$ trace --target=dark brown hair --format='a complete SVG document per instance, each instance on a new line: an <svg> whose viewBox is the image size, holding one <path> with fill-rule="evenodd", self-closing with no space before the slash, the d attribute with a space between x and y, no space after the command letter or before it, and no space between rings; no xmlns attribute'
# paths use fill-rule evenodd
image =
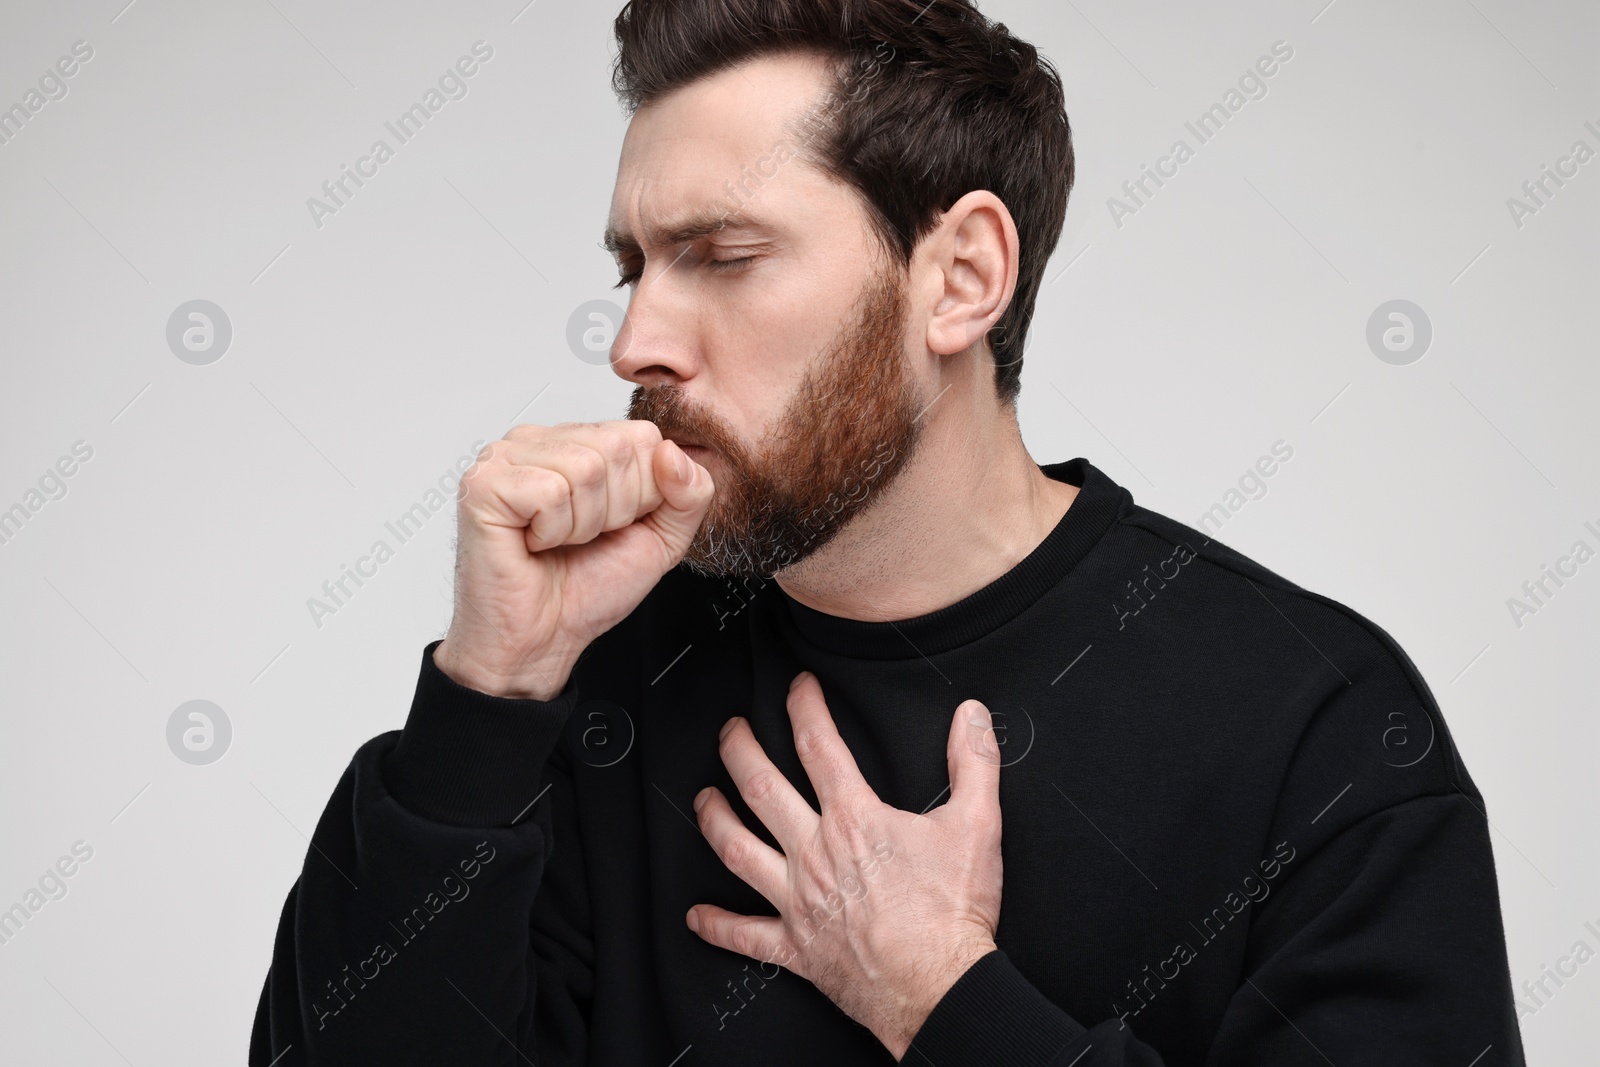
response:
<svg viewBox="0 0 1600 1067"><path fill-rule="evenodd" d="M1075 165L1059 75L1034 47L980 14L968 0L629 0L614 21L619 49L612 72L613 87L629 114L676 89L750 59L797 51L818 53L836 62L824 106L801 130L802 153L816 165L861 192L878 241L906 267L916 243L933 230L939 216L970 190L985 189L999 196L1013 216L1020 242L1018 283L1012 301L987 336L996 365L996 388L1002 403L1014 404L1020 385L1022 353L1047 261L1059 240Z"/></svg>

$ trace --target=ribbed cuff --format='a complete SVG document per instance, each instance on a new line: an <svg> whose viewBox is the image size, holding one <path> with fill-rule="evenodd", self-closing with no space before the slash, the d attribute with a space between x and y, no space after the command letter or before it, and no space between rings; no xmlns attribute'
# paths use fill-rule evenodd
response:
<svg viewBox="0 0 1600 1067"><path fill-rule="evenodd" d="M951 1067L992 1064L1008 1067L1051 1067L1069 1042L1085 1032L1085 1028L1040 992L1014 965L1003 950L995 949L968 968L933 1009L902 1058L903 1063L934 1063Z"/></svg>
<svg viewBox="0 0 1600 1067"><path fill-rule="evenodd" d="M426 645L413 703L399 741L385 759L383 774L387 790L400 805L427 819L459 826L507 826L534 800L543 783L545 766L578 699L575 671L560 694L550 701L495 697L456 683L436 665L432 655L442 640Z"/></svg>

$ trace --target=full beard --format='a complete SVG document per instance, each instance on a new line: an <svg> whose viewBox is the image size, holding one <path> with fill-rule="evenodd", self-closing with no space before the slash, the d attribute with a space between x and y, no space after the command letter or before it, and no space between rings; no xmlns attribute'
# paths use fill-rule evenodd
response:
<svg viewBox="0 0 1600 1067"><path fill-rule="evenodd" d="M897 476L913 453L921 433L919 400L905 364L904 283L890 264L863 290L859 315L797 387L791 401L756 456L711 416L692 409L680 387L669 385L634 390L627 418L653 421L665 437L684 436L705 443L716 455L701 458L716 482L715 498L683 559L690 569L704 576L769 577L795 565L825 546Z"/></svg>

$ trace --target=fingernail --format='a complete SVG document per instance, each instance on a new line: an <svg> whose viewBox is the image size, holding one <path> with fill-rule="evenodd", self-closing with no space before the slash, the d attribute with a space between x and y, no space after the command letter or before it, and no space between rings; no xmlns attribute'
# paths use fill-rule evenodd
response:
<svg viewBox="0 0 1600 1067"><path fill-rule="evenodd" d="M710 794L710 787L706 787L697 793L693 801L693 809L697 812L702 808L708 799Z"/></svg>
<svg viewBox="0 0 1600 1067"><path fill-rule="evenodd" d="M673 465L680 481L687 481L691 473L690 461L687 456L676 442L671 442L674 454Z"/></svg>
<svg viewBox="0 0 1600 1067"><path fill-rule="evenodd" d="M734 717L727 722L721 729L719 733L719 740L724 739L733 728L739 717Z"/></svg>
<svg viewBox="0 0 1600 1067"><path fill-rule="evenodd" d="M792 679L789 689L791 693L795 689L809 676L810 672L806 671L802 671Z"/></svg>
<svg viewBox="0 0 1600 1067"><path fill-rule="evenodd" d="M970 737L971 749L980 756L993 759L999 756L998 740L987 708L975 701L969 709L969 725L978 732Z"/></svg>
<svg viewBox="0 0 1600 1067"><path fill-rule="evenodd" d="M698 934L699 930L699 922L697 912L692 909L686 914L686 920L687 924L692 931Z"/></svg>

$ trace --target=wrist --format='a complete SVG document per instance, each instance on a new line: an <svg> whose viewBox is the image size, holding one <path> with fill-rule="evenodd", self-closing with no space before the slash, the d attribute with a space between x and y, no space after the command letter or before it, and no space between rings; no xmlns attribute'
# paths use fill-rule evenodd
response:
<svg viewBox="0 0 1600 1067"><path fill-rule="evenodd" d="M509 699L553 700L562 692L570 674L572 664L548 659L528 659L516 664L492 665L452 645L448 636L434 649L433 658L435 666L450 679L463 687L491 696Z"/></svg>
<svg viewBox="0 0 1600 1067"><path fill-rule="evenodd" d="M986 938L956 946L942 961L941 965L926 973L918 985L904 1000L896 1019L877 1036L898 1062L904 1056L913 1040L935 1008L954 985L973 965L998 947L992 939Z"/></svg>

